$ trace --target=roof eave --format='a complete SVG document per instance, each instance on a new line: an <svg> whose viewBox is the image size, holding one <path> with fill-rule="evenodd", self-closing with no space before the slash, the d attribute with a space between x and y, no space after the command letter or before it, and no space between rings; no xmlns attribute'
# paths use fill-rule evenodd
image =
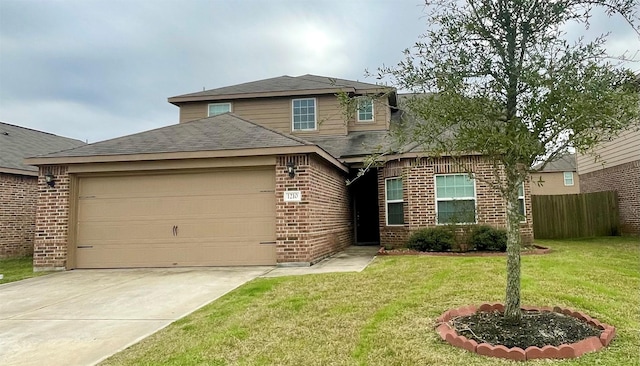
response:
<svg viewBox="0 0 640 366"><path fill-rule="evenodd" d="M0 173L12 174L17 175L34 176L38 176L38 171L36 170L32 170L20 169L4 167L0 167Z"/></svg>
<svg viewBox="0 0 640 366"><path fill-rule="evenodd" d="M301 90L272 91L268 92L241 93L231 94L209 95L189 95L177 96L168 98L168 102L178 106L182 103L209 101L229 100L259 98L278 97L309 96L316 95L335 94L341 92L360 94L366 94L388 92L389 88L385 87L358 89L351 87L337 87L335 88L309 89Z"/></svg>
<svg viewBox="0 0 640 366"><path fill-rule="evenodd" d="M314 153L320 156L344 172L350 171L346 166L322 149L315 145L302 145L300 146L261 148L206 151L180 152L155 153L137 154L107 155L80 156L68 157L38 157L28 158L24 160L26 164L37 166L50 165L60 165L94 163L129 162L166 160L192 159L209 158L240 157L278 155L308 153Z"/></svg>

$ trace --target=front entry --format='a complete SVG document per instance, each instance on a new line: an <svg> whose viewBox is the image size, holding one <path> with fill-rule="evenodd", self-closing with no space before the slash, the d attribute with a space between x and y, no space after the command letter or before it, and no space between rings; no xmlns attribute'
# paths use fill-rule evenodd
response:
<svg viewBox="0 0 640 366"><path fill-rule="evenodd" d="M371 169L364 175L357 179L350 185L350 189L353 201L353 205L355 234L355 241L356 245L379 245L380 241L379 228L378 186L377 177L377 170Z"/></svg>

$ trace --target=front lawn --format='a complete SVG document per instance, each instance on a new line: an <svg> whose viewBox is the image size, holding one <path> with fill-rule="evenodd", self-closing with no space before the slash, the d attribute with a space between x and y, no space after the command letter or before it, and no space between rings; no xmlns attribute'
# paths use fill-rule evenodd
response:
<svg viewBox="0 0 640 366"><path fill-rule="evenodd" d="M425 365L514 365L522 363L483 357L448 345L440 340L434 331L435 319L447 309L472 304L503 301L505 257L468 257L394 256L377 258L363 273L330 274L258 279L251 282L106 361L106 365ZM610 346L602 351L585 355L578 359L562 361L527 361L527 365L637 365L639 361L640 333L640 241L636 238L613 237L570 241L537 241L542 245L553 248L552 254L522 256L522 298L525 305L566 307L579 310L616 327L618 335Z"/></svg>
<svg viewBox="0 0 640 366"><path fill-rule="evenodd" d="M0 284L17 281L46 274L48 272L33 272L33 262L32 257L21 257L23 258L0 259L0 274L4 276L0 280Z"/></svg>

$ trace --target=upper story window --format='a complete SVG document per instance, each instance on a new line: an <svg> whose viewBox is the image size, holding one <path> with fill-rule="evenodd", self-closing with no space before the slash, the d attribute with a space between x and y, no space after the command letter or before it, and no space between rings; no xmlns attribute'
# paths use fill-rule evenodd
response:
<svg viewBox="0 0 640 366"><path fill-rule="evenodd" d="M474 180L470 179L468 174L451 174L447 175L435 175L436 197L436 210L437 224L460 223L476 223L476 207L475 184Z"/></svg>
<svg viewBox="0 0 640 366"><path fill-rule="evenodd" d="M386 212L386 221L387 225L404 225L403 198L403 187L401 178L390 178L385 180L385 190Z"/></svg>
<svg viewBox="0 0 640 366"><path fill-rule="evenodd" d="M316 129L316 98L306 98L304 99L292 99L292 131L308 131Z"/></svg>
<svg viewBox="0 0 640 366"><path fill-rule="evenodd" d="M564 176L564 185L567 186L572 186L574 185L574 181L573 172L563 172Z"/></svg>
<svg viewBox="0 0 640 366"><path fill-rule="evenodd" d="M229 112L231 112L231 103L212 103L208 105L208 115L209 117Z"/></svg>
<svg viewBox="0 0 640 366"><path fill-rule="evenodd" d="M373 122L374 118L373 100L359 100L357 107L357 122Z"/></svg>

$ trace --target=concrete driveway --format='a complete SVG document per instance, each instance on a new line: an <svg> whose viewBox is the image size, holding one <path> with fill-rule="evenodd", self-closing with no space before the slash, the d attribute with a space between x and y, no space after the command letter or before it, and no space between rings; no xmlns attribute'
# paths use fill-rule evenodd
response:
<svg viewBox="0 0 640 366"><path fill-rule="evenodd" d="M92 365L131 345L252 279L270 271L274 267L226 267L222 268L203 268L108 270L76 270L0 285L0 365Z"/></svg>

